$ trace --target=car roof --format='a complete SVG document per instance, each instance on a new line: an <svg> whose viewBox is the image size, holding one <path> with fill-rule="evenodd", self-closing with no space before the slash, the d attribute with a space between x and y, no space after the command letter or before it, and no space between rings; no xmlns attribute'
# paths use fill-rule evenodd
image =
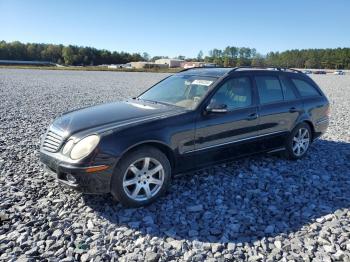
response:
<svg viewBox="0 0 350 262"><path fill-rule="evenodd" d="M303 74L302 72L294 69L281 68L275 67L268 68L262 67L250 67L246 66L248 67L233 67L217 68L219 67L213 68L206 68L201 67L186 69L184 70L179 72L178 74L187 75L196 75L214 77L220 77L233 72L240 72L245 71L243 72L252 71L266 72L293 73L299 73Z"/></svg>

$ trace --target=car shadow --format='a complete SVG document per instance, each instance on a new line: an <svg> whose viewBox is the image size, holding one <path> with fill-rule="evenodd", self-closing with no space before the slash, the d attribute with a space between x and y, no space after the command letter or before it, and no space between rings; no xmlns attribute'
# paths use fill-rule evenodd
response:
<svg viewBox="0 0 350 262"><path fill-rule="evenodd" d="M350 203L350 143L324 140L318 139L312 146L308 154L304 159L296 161L290 161L280 157L263 155L242 159L226 164L210 168L184 176L175 177L167 195L161 198L151 205L139 208L125 208L113 201L111 195L99 196L84 195L85 203L97 212L99 216L118 226L125 226L130 229L139 231L143 234L160 237L170 237L176 239L196 240L214 243L251 243L262 238L286 234L297 231L316 220L320 223L324 222L332 216L340 216L346 213Z"/></svg>

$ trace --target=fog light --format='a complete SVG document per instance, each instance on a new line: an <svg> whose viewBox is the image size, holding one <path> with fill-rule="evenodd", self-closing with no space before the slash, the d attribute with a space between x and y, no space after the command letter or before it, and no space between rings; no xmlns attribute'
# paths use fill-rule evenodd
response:
<svg viewBox="0 0 350 262"><path fill-rule="evenodd" d="M67 174L66 177L68 182L73 183L71 184L75 184L77 182L76 178L72 175L71 174Z"/></svg>

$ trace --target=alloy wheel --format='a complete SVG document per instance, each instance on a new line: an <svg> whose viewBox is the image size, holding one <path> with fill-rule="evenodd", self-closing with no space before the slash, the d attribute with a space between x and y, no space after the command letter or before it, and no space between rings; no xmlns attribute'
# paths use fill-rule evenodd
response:
<svg viewBox="0 0 350 262"><path fill-rule="evenodd" d="M299 157L300 156L302 156L307 150L309 146L310 142L310 134L307 128L300 128L296 133L293 139L292 149L294 154Z"/></svg>
<svg viewBox="0 0 350 262"><path fill-rule="evenodd" d="M161 163L157 160L153 158L149 157L145 157L137 160L130 165L126 171L123 178L123 188L128 197L136 201L144 201L149 199L156 195L162 187L164 180L164 169Z"/></svg>

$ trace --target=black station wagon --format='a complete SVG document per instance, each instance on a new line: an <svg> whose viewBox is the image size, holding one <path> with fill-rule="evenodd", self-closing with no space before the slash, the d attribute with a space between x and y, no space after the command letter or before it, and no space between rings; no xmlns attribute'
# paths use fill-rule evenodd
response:
<svg viewBox="0 0 350 262"><path fill-rule="evenodd" d="M274 68L269 69L238 67L236 68L194 68L180 72L164 79L137 97L128 100L89 107L66 113L56 119L49 128L42 141L40 158L47 168L48 172L56 177L62 183L86 193L110 193L125 206L138 206L149 204L165 192L170 182L172 175L186 172L246 155L264 152L284 151L286 156L292 159L302 158L308 151L310 143L326 131L329 121L329 102L324 94L312 79L297 70Z"/></svg>

